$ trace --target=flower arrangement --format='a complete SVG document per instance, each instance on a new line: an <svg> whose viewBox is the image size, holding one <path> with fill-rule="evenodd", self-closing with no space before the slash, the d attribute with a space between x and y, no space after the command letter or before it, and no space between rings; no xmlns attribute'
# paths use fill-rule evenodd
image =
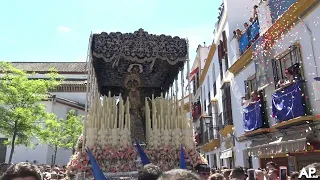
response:
<svg viewBox="0 0 320 180"><path fill-rule="evenodd" d="M99 146L93 146L91 149L93 155L100 166L101 170L105 172L129 172L137 170L137 152L135 147L131 145L123 148L108 146L103 147ZM144 150L147 155L152 163L157 165L164 171L179 167L180 153L180 148L173 147L169 146L157 148L149 147ZM87 175L91 176L91 168L87 152L83 152L79 151L72 156L70 161L68 165L68 174L75 175L80 172L86 172ZM189 149L185 147L185 158L188 165L194 167L200 164L207 164L205 158L198 152L193 148Z"/></svg>
<svg viewBox="0 0 320 180"><path fill-rule="evenodd" d="M107 146L103 148L99 146L93 146L91 149L93 155L100 166L101 170L105 172L127 172L137 170L135 162L137 158L137 153L134 146L130 146L123 148L114 148L110 146ZM80 172L87 172L87 173L91 172L91 169L89 160L88 153L79 151L72 156L68 165L68 170L70 174L76 174Z"/></svg>
<svg viewBox="0 0 320 180"><path fill-rule="evenodd" d="M79 151L81 151L83 143L83 135L80 135L77 142L75 150L78 152Z"/></svg>

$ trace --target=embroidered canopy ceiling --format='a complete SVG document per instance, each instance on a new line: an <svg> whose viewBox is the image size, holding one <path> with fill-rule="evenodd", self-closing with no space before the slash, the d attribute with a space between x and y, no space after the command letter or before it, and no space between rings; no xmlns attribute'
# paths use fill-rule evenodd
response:
<svg viewBox="0 0 320 180"><path fill-rule="evenodd" d="M161 89L161 91L167 90L170 85L177 76L180 70L183 66L186 60L188 51L188 47L186 39L164 35L158 35L150 34L142 29L137 30L133 33L127 33L115 32L109 33L103 32L100 34L94 34L92 38L91 51L93 59L93 63L97 77L99 88L103 91L115 91L116 88L118 92L123 88L126 75L127 75L134 64L141 68L141 87L147 89Z"/></svg>

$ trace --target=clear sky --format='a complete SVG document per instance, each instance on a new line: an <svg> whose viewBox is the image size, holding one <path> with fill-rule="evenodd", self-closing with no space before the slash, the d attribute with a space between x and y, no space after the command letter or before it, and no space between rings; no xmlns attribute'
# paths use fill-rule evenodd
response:
<svg viewBox="0 0 320 180"><path fill-rule="evenodd" d="M190 57L192 61L198 44L203 44L204 40L207 44L212 44L214 25L217 19L218 7L222 1L220 0L152 0L50 0L0 0L0 61L85 61L88 45L88 39L91 32L111 31L130 32L143 28L150 33L157 34L164 34L183 37L187 37L190 42Z"/></svg>

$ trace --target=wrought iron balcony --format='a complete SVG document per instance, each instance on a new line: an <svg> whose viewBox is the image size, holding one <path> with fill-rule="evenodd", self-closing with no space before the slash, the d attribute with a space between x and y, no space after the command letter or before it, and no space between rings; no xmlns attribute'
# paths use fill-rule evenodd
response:
<svg viewBox="0 0 320 180"><path fill-rule="evenodd" d="M239 45L240 55L241 55L257 40L259 36L260 27L259 25L259 21L257 20L255 20L252 25L250 25L247 29L242 35L239 40Z"/></svg>
<svg viewBox="0 0 320 180"><path fill-rule="evenodd" d="M210 130L205 132L203 135L203 141L201 145L201 149L204 151L211 151L220 146L220 141L218 133L219 132L212 128Z"/></svg>
<svg viewBox="0 0 320 180"><path fill-rule="evenodd" d="M244 114L243 118L244 132L250 132L263 127L263 117L262 103L260 100L252 104L251 104L243 109L243 114Z"/></svg>
<svg viewBox="0 0 320 180"><path fill-rule="evenodd" d="M272 117L276 118L276 123L281 123L285 121L291 120L298 117L305 116L308 114L310 115L310 112L307 105L308 103L305 97L304 96L304 82L303 80L299 80L292 84L287 86L276 92L272 94Z"/></svg>

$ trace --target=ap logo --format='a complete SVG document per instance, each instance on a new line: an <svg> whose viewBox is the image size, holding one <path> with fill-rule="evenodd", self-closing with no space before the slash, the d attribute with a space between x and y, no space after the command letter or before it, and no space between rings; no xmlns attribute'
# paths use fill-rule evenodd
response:
<svg viewBox="0 0 320 180"><path fill-rule="evenodd" d="M300 179L300 178L304 177L308 179L316 179L320 176L316 175L316 169L314 168L309 168L308 171L304 168L303 168L300 173L298 178Z"/></svg>

